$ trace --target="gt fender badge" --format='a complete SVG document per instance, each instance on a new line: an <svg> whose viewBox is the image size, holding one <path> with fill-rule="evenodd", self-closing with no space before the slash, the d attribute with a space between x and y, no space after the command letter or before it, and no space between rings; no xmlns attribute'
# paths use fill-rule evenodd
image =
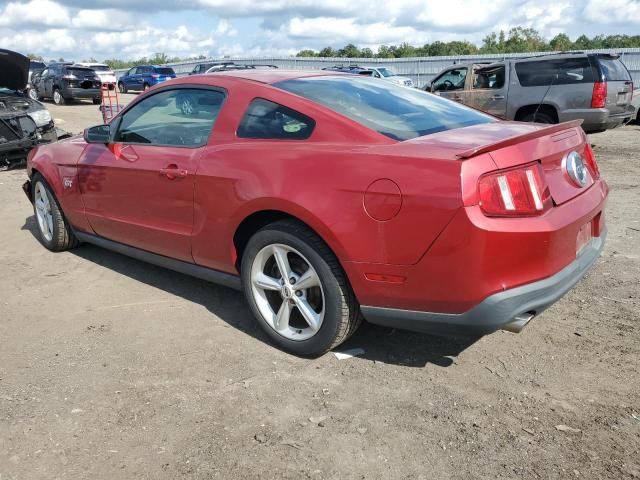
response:
<svg viewBox="0 0 640 480"><path fill-rule="evenodd" d="M64 189L68 189L72 187L73 185L73 178L71 177L65 177L63 180L63 185Z"/></svg>

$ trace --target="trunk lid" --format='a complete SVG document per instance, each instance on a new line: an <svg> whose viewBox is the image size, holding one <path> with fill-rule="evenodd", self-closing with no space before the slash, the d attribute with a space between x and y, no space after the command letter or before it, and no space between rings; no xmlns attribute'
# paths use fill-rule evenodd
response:
<svg viewBox="0 0 640 480"><path fill-rule="evenodd" d="M587 138L583 130L573 122L568 122L564 124L555 125L556 129L542 129L538 132L542 135L532 138L525 138L516 143L488 152L500 170L536 161L540 162L543 168L545 179L548 185L550 193L555 205L562 204L584 192L592 186L595 180L589 172L586 185L580 186L572 181L565 167L565 158L572 150L578 153L585 159L586 155Z"/></svg>
<svg viewBox="0 0 640 480"><path fill-rule="evenodd" d="M563 162L568 152L575 151L585 157L586 135L580 127L582 121L578 120L554 125L545 125L530 123L504 121L451 130L409 140L401 143L406 149L420 145L420 152L427 152L430 158L448 158L461 160L465 162L472 161L476 157L490 157L495 165L495 170L509 168L527 164L536 161L540 161L554 204L559 205L584 192L595 182L590 174L587 183L584 187L579 187L572 182L565 170Z"/></svg>

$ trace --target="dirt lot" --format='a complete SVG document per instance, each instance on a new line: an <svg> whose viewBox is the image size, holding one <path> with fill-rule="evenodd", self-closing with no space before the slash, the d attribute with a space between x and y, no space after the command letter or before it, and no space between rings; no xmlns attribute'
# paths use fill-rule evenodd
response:
<svg viewBox="0 0 640 480"><path fill-rule="evenodd" d="M500 332L473 342L449 340L365 325L345 347L364 347L365 356L339 361L332 353L315 360L299 359L274 349L257 327L240 293L157 268L88 245L60 255L48 252L36 241L33 211L20 189L25 170L0 172L0 273L0 479L233 479L237 478L338 479L467 479L471 478L610 479L640 478L640 126L631 126L592 137L602 170L612 189L607 211L609 234L604 254L590 274L573 291L518 335ZM95 106L84 104L50 108L63 127L76 132L100 120Z"/></svg>

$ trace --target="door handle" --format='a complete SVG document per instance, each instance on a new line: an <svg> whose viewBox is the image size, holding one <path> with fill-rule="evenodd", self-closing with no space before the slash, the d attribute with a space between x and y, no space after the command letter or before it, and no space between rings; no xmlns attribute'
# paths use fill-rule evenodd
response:
<svg viewBox="0 0 640 480"><path fill-rule="evenodd" d="M188 174L188 170L184 169L180 169L174 164L173 164L159 170L159 174L166 176L169 180L173 180L177 178L185 178Z"/></svg>
<svg viewBox="0 0 640 480"><path fill-rule="evenodd" d="M498 100L503 99L506 97L503 95L493 95L491 98L494 100Z"/></svg>

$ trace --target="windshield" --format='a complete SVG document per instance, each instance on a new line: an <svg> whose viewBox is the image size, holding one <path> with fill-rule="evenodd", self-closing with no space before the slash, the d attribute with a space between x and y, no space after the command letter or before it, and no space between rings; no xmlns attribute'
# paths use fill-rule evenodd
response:
<svg viewBox="0 0 640 480"><path fill-rule="evenodd" d="M379 73L384 77L388 77L395 76L395 74L392 70L385 68L378 68Z"/></svg>
<svg viewBox="0 0 640 480"><path fill-rule="evenodd" d="M277 87L309 99L335 111L365 126L393 139L401 141L442 131L496 121L492 117L459 104L429 93L363 77L340 77L322 76L282 81L274 84Z"/></svg>

